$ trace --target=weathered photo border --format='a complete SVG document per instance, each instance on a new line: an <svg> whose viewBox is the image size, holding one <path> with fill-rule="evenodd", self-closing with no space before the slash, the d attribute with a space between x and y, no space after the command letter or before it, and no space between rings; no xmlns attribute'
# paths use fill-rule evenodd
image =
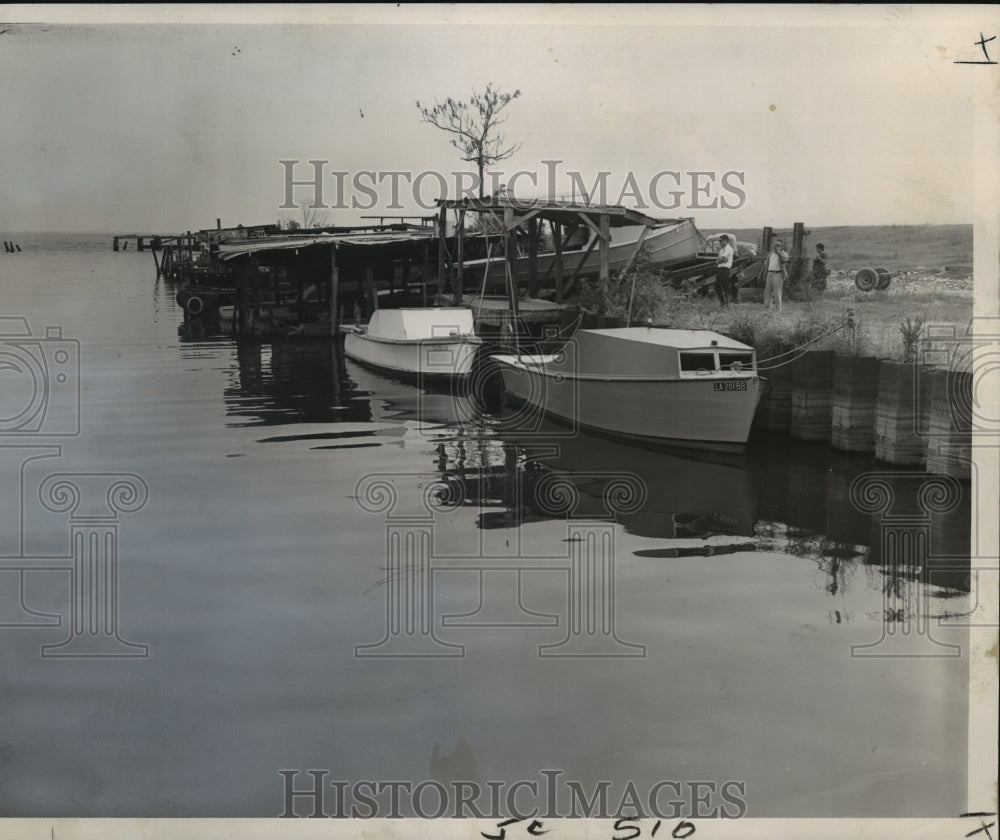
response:
<svg viewBox="0 0 1000 840"><path fill-rule="evenodd" d="M967 22L968 44L940 44L934 54L923 56L944 79L957 72L980 74L974 106L975 192L974 249L974 323L1000 327L1000 66L961 64L963 58L975 55L977 39L1000 34L1000 6L864 7L816 6L707 6L668 7L595 5L566 7L506 5L477 6L423 5L401 7L387 6L108 6L10 5L0 9L0 15L6 22L97 23L268 23L436 25L558 23L571 14L574 25L618 27L647 25L747 27L748 32L763 33L774 27L815 28L818 34L839 27L891 27L925 34L946 20L949 32ZM996 823L975 837L1000 836L997 801L998 613L997 569L1000 565L1000 436L986 438L972 449L978 484L974 484L972 571L990 591L979 600L986 622L969 628L970 647L968 804L966 814L938 820L773 820L753 819L698 822L697 838L841 838L860 837L959 838ZM377 837L424 838L477 838L493 824L452 820L210 820L56 819L0 819L0 837L60 840L144 840L148 838L234 840ZM550 838L610 838L616 835L609 821L545 821ZM992 371L977 394L1000 400L1000 372ZM1000 60L1000 36L991 57ZM671 826L663 826L658 837L670 836ZM901 56L888 56L886 61L903 61Z"/></svg>

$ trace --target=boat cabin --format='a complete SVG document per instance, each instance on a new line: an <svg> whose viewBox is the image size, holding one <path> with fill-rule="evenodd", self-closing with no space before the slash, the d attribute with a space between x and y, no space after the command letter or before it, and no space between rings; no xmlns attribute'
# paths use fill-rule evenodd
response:
<svg viewBox="0 0 1000 840"><path fill-rule="evenodd" d="M572 375L674 378L682 379L702 377L708 375L723 376L755 374L755 355L752 347L712 331L660 329L648 327L582 330L563 348L561 368Z"/></svg>
<svg viewBox="0 0 1000 840"><path fill-rule="evenodd" d="M381 309L374 312L368 325L367 332L369 336L395 341L419 341L428 339L470 335L475 335L471 309L458 307L450 308Z"/></svg>

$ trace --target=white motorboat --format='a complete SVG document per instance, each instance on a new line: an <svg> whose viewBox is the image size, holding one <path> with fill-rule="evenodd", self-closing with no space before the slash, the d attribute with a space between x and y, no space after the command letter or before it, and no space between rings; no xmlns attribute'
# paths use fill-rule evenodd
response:
<svg viewBox="0 0 1000 840"><path fill-rule="evenodd" d="M366 326L345 326L345 356L377 369L400 375L437 379L466 377L470 371L476 354L482 342L475 334L471 309L457 307L443 308L377 309Z"/></svg>
<svg viewBox="0 0 1000 840"><path fill-rule="evenodd" d="M492 355L500 366L507 395L570 424L644 442L740 450L748 441L752 420L761 395L754 348L711 331L630 327L578 331L559 353L544 355Z"/></svg>

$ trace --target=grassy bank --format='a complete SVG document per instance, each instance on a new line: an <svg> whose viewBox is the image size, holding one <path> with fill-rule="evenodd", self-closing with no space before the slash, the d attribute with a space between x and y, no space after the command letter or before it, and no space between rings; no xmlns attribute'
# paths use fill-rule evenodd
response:
<svg viewBox="0 0 1000 840"><path fill-rule="evenodd" d="M853 310L855 328L843 328L810 345L813 349L834 349L840 352L902 361L906 354L906 345L901 327L906 322L923 321L925 336L927 326L938 325L954 326L961 335L972 317L972 293L949 290L908 290L905 295L890 290L866 293L841 289L830 290L812 300L796 301L785 300L782 313L764 308L759 289L743 289L740 303L721 308L714 297L665 288L653 275L643 273L636 283L632 322L681 329L704 329L718 332L754 346L760 359L765 359L812 341L847 321L849 311ZM619 283L613 281L600 293L595 285L589 285L580 302L590 311L614 317L626 317L631 283Z"/></svg>
<svg viewBox="0 0 1000 840"><path fill-rule="evenodd" d="M886 225L878 226L809 227L810 234L805 240L805 253L811 257L817 243L823 243L829 258L829 267L836 270L851 271L866 267L884 267L892 271L945 271L950 274L971 274L973 258L973 225ZM762 231L757 228L728 230L741 241L759 243ZM791 245L791 229L775 231L785 240L786 247ZM702 231L707 235L715 231Z"/></svg>

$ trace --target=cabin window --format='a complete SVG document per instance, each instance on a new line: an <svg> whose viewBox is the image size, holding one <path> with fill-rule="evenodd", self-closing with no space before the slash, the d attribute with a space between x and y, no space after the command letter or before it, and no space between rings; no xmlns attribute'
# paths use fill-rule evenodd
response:
<svg viewBox="0 0 1000 840"><path fill-rule="evenodd" d="M744 370L752 368L753 357L752 353L738 352L719 353L719 368L724 371L729 371Z"/></svg>
<svg viewBox="0 0 1000 840"><path fill-rule="evenodd" d="M701 370L713 373L716 369L715 360L715 354L708 352L682 352L680 355L680 363L681 371L693 373Z"/></svg>

